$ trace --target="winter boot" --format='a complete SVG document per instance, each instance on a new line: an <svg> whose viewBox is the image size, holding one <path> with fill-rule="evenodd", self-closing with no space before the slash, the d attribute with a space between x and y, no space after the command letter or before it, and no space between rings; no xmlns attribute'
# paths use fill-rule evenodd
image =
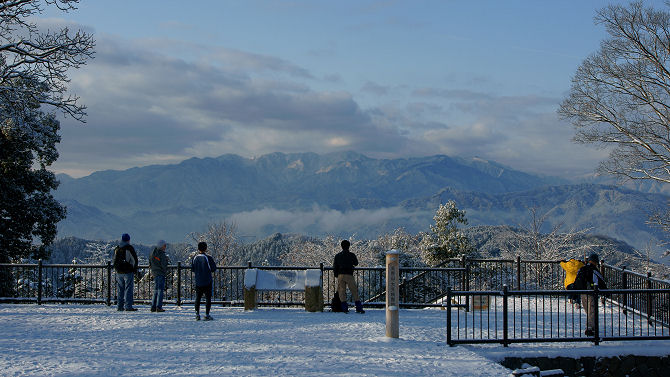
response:
<svg viewBox="0 0 670 377"><path fill-rule="evenodd" d="M341 302L341 308L343 313L348 313L348 305L346 301L345 302Z"/></svg>
<svg viewBox="0 0 670 377"><path fill-rule="evenodd" d="M361 301L355 301L356 312L362 314L366 313L365 312L363 309L363 307Z"/></svg>

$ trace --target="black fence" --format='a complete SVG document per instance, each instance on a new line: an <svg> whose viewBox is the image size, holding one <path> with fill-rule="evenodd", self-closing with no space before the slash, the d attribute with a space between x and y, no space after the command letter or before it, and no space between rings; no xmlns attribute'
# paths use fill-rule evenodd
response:
<svg viewBox="0 0 670 377"><path fill-rule="evenodd" d="M564 274L558 262L549 260L495 259L478 259L461 258L448 260L438 268L400 268L400 307L436 307L443 306L448 287L461 292L502 291L504 285L515 291L548 290L562 290ZM116 274L110 263L99 265L69 264L39 264L0 264L0 302L83 302L112 304L116 298ZM244 270L251 268L280 271L289 270L321 269L323 278L324 302L329 302L337 288L331 267L317 266L302 267L296 266L284 267L248 266L226 266L218 268L214 274L213 303L232 307L243 305ZM164 303L180 305L193 303L195 296L194 276L189 267L179 264L168 267ZM612 289L670 289L670 283L627 270L602 264L601 270ZM383 306L385 302L385 267L357 268L354 273L362 300L369 306ZM662 295L638 294L622 296L619 302L623 310L637 312L653 318L667 318L670 298ZM302 292L264 291L259 293L258 305L304 305ZM150 303L153 283L148 266L141 266L135 276L135 302ZM464 300L463 307L469 311L470 300Z"/></svg>
<svg viewBox="0 0 670 377"><path fill-rule="evenodd" d="M506 346L512 343L584 341L598 343L603 341L624 340L670 339L670 320L667 309L667 303L670 298L670 289L625 289L570 291L562 290L536 290L510 291L505 285L502 291L453 291L449 288L445 302L447 317L447 343L452 346L458 344L499 343ZM594 323L589 324L586 312L578 302L584 303L585 296L591 296L596 315L590 320ZM666 303L664 309L646 311L628 303L640 302L661 304L652 306L656 308ZM463 310L462 301L470 302L470 311ZM586 330L589 326L593 330L593 334L587 335Z"/></svg>
<svg viewBox="0 0 670 377"><path fill-rule="evenodd" d="M38 304L52 302L66 303L70 302L111 304L116 301L116 273L109 262L104 265L60 264L39 264L0 264L0 302L33 302ZM465 289L465 267L445 268L400 268L400 281L401 307L439 307L448 287L455 286ZM324 302L329 302L336 291L337 281L332 272L332 268L323 266L313 267L295 266L283 267L249 266L232 266L218 267L214 275L212 303L227 306L242 306L244 298L244 274L247 269L252 268L279 272L312 269L322 270ZM195 298L195 278L190 268L179 263L168 267L163 303L179 305L193 303ZM361 299L368 306L383 306L385 302L386 268L373 268L357 268L354 273ZM304 306L304 291L259 291L258 306ZM135 303L150 303L154 285L148 266L141 265L135 275L134 299Z"/></svg>

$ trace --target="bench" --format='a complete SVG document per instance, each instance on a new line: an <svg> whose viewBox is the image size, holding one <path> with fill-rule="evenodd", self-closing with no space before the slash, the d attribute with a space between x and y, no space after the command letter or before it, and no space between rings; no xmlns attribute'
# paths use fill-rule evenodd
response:
<svg viewBox="0 0 670 377"><path fill-rule="evenodd" d="M318 269L294 270L266 270L253 268L245 270L244 283L244 310L253 310L257 308L257 291L304 291L305 303L305 310L312 312L323 311L324 304L323 297L322 271Z"/></svg>

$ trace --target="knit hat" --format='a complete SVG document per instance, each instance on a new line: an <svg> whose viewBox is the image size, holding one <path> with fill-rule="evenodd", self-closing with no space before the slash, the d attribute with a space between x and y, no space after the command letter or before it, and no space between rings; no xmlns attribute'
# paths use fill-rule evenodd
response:
<svg viewBox="0 0 670 377"><path fill-rule="evenodd" d="M157 243L157 248L159 248L159 249L163 247L164 246L166 246L166 241L162 240L159 240Z"/></svg>
<svg viewBox="0 0 670 377"><path fill-rule="evenodd" d="M129 234L125 233L124 233L121 238L122 241L124 242L128 242L130 241L130 237Z"/></svg>
<svg viewBox="0 0 670 377"><path fill-rule="evenodd" d="M591 261L595 263L599 263L599 258L598 254L593 253L588 257L588 261Z"/></svg>

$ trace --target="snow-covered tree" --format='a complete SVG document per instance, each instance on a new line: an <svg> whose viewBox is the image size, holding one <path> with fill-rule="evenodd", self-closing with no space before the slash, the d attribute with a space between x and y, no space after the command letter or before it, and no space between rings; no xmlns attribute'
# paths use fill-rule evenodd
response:
<svg viewBox="0 0 670 377"><path fill-rule="evenodd" d="M594 145L599 148L611 148L610 157L601 164L600 171L625 180L643 180L665 184L670 183L670 48L670 3L666 2L663 9L648 7L640 0L627 5L610 5L599 11L595 18L596 23L603 25L609 36L601 42L600 49L585 59L575 73L570 91L558 111L561 116L571 121L576 130L575 141ZM670 213L667 209L653 217L650 221L670 233Z"/></svg>
<svg viewBox="0 0 670 377"><path fill-rule="evenodd" d="M113 259L114 250L116 246L116 242L112 241L91 241L87 243L83 255L84 259L84 263L89 264L104 264Z"/></svg>
<svg viewBox="0 0 670 377"><path fill-rule="evenodd" d="M0 262L11 262L27 256L44 257L44 247L34 248L34 239L38 237L43 245L51 244L56 234L56 223L65 217L65 209L50 194L59 185L53 173L46 169L59 157L55 146L60 140L58 133L60 126L55 113L60 112L82 121L86 108L79 104L77 96L67 95L68 69L81 67L92 56L95 43L91 35L80 31L73 33L66 27L56 31L40 31L35 21L45 6L54 6L63 11L74 10L78 0L16 0L0 2Z"/></svg>
<svg viewBox="0 0 670 377"><path fill-rule="evenodd" d="M439 206L434 217L435 225L430 226L431 232L421 234L422 237L420 246L423 260L430 265L437 265L449 259L462 255L470 255L474 250L469 239L459 228L459 224L467 225L467 220L465 216L465 211L457 208L455 202L450 200L446 203Z"/></svg>
<svg viewBox="0 0 670 377"><path fill-rule="evenodd" d="M207 229L203 232L194 232L189 234L189 238L196 243L203 241L207 243L208 249L207 247L208 252L214 259L217 265L223 265L227 263L226 255L232 250L238 247L237 227L235 223L229 223L225 221L207 224ZM196 256L197 248L195 252L191 257Z"/></svg>
<svg viewBox="0 0 670 377"><path fill-rule="evenodd" d="M594 249L602 245L596 243L576 244L576 240L580 239L591 230L589 229L565 229L564 223L560 222L552 225L550 229L547 220L552 210L539 214L537 208L533 207L528 209L530 218L527 224L519 224L518 230L512 233L512 238L508 243L504 251L505 256L510 257L520 256L525 259L548 260L558 260L574 258L582 260Z"/></svg>

